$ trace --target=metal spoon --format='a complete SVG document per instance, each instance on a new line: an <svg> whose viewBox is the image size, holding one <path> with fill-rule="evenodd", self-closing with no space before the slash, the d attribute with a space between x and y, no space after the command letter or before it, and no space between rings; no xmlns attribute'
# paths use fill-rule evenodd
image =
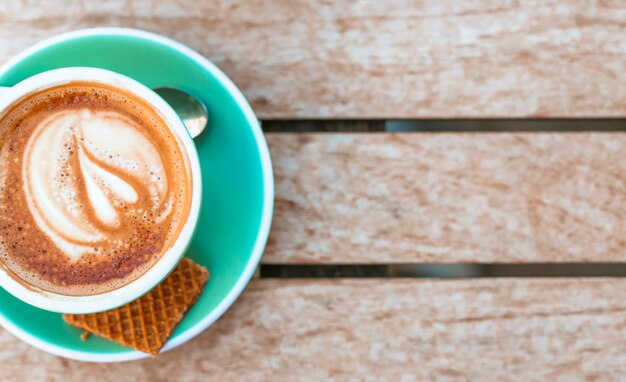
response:
<svg viewBox="0 0 626 382"><path fill-rule="evenodd" d="M208 121L208 113L205 105L193 96L183 91L174 88L166 87L160 87L152 89L160 96L173 108L180 117L188 130L192 138L196 138L198 136L206 129Z"/></svg>

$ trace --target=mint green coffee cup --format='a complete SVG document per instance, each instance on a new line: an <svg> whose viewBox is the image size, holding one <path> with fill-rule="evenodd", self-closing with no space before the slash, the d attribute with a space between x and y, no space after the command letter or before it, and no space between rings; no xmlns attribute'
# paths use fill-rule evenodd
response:
<svg viewBox="0 0 626 382"><path fill-rule="evenodd" d="M233 302L243 290L257 266L268 236L273 208L273 177L268 149L258 122L251 108L235 85L216 67L197 53L178 43L158 35L130 29L112 28L100 28L77 31L54 37L28 49L0 67L0 86L11 86L35 74L56 68L82 66L108 69L128 76L152 88L163 86L178 88L194 95L207 106L210 118L209 128L195 140L202 172L203 201L195 234L186 256L211 270L211 278L201 298L183 320L163 350L168 350L184 343L210 326ZM61 315L38 309L18 300L5 291L0 289L0 324L17 336L40 349L68 358L98 362L112 362L144 358L146 355L94 336L84 343L80 338L81 332L64 323Z"/></svg>

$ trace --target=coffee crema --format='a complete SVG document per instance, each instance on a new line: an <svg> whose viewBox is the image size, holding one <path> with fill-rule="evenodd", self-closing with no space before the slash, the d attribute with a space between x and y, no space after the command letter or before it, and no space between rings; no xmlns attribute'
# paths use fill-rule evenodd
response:
<svg viewBox="0 0 626 382"><path fill-rule="evenodd" d="M62 295L94 295L114 290L140 277L173 245L189 214L192 183L188 159L181 142L155 110L142 100L122 90L97 83L77 82L40 91L17 102L0 117L0 263L24 284Z"/></svg>

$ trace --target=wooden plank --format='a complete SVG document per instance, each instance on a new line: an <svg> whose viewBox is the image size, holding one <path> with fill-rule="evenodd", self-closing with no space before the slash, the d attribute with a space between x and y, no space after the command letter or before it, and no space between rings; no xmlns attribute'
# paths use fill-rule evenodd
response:
<svg viewBox="0 0 626 382"><path fill-rule="evenodd" d="M400 263L423 262L534 262L626 261L626 162L622 159L626 148L626 135L619 133L471 133L374 134L267 134L274 165L276 182L275 216L264 263Z"/></svg>
<svg viewBox="0 0 626 382"><path fill-rule="evenodd" d="M178 39L212 59L242 88L261 118L342 118L491 117L626 116L626 6L620 1L590 1L545 0L532 2L431 0L416 2L405 0L383 1L231 0L210 1L114 0L103 2L85 2L4 0L0 6L0 63L35 42L61 32L93 26L122 26L145 29Z"/></svg>
<svg viewBox="0 0 626 382"><path fill-rule="evenodd" d="M234 307L210 329L191 342L156 359L119 364L92 364L63 360L34 349L3 332L0 336L0 380L39 380L86 381L96 376L103 381L148 380L156 382L168 380L191 381L202 379L272 381L313 380L432 380L439 377L448 380L617 380L626 373L626 279L544 279L538 280L492 279L447 281L401 280L383 282L379 280L315 281L255 280Z"/></svg>

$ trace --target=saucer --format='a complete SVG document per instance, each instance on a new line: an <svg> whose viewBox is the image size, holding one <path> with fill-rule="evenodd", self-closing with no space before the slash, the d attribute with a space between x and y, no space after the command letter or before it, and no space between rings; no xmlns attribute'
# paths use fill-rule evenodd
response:
<svg viewBox="0 0 626 382"><path fill-rule="evenodd" d="M186 256L209 269L211 277L200 299L184 318L162 351L166 351L184 343L203 331L219 318L241 293L257 267L267 240L273 209L273 177L268 148L257 120L251 108L241 93L225 74L198 53L179 43L156 34L125 28L97 28L71 32L48 39L26 50L0 67L0 86L10 86L30 76L51 69L73 66L85 66L109 69L133 78L152 88L166 86L184 90L202 100L207 107L210 119L208 129L195 140L202 169L203 199L197 229ZM0 324L7 330L33 346L62 357L93 362L115 362L146 358L144 354L95 336L84 342L79 338L82 332L64 323L61 315L31 307L0 288Z"/></svg>

